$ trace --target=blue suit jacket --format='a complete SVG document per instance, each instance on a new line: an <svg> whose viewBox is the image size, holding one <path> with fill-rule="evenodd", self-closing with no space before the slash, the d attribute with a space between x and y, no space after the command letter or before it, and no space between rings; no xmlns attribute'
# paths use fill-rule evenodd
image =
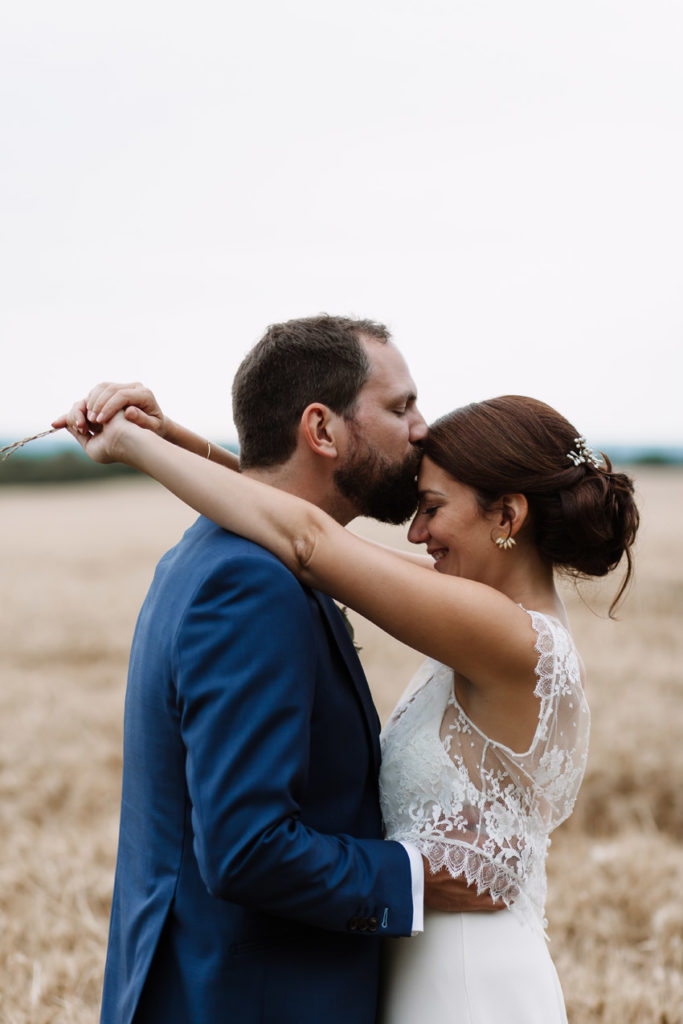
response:
<svg viewBox="0 0 683 1024"><path fill-rule="evenodd" d="M373 1024L381 935L410 934L412 910L409 858L400 844L382 841L377 789L379 759L378 722L367 684L346 629L331 599L303 587L271 553L200 518L161 562L139 617L132 648L125 711L123 786L119 844L101 1018L103 1024L217 1024L221 1022L297 1024Z"/></svg>

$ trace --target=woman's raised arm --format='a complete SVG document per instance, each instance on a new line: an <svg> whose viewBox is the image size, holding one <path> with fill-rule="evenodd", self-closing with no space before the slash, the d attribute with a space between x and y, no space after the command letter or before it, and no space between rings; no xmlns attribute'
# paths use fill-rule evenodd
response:
<svg viewBox="0 0 683 1024"><path fill-rule="evenodd" d="M445 576L353 534L316 506L296 496L241 474L227 474L223 468L173 445L151 431L139 429L119 414L101 432L88 436L71 431L94 461L106 462L121 461L154 478L195 509L218 524L271 550L304 584L325 591L410 646L454 668L469 679L483 684L518 675L527 679L536 661L527 615L512 600L493 588L462 578Z"/></svg>

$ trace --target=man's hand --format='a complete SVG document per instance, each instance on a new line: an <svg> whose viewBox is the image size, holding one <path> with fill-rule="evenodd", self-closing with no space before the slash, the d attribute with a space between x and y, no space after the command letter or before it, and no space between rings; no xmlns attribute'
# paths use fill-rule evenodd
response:
<svg viewBox="0 0 683 1024"><path fill-rule="evenodd" d="M424 874L424 904L426 908L450 912L495 912L505 908L505 903L501 900L495 902L488 893L477 894L476 887L468 885L463 877L453 878L445 867L433 874L427 859L423 856Z"/></svg>
<svg viewBox="0 0 683 1024"><path fill-rule="evenodd" d="M56 428L68 427L71 433L80 440L78 435L91 436L105 423L111 420L122 409L126 419L140 427L151 430L163 437L166 436L168 423L152 392L140 383L121 384L105 382L93 387L87 397L75 404L69 412L57 418L51 425Z"/></svg>

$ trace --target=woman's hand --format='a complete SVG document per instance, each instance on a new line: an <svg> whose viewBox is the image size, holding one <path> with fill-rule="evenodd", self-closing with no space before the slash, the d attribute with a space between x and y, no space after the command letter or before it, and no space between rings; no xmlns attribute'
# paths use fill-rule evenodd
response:
<svg viewBox="0 0 683 1024"><path fill-rule="evenodd" d="M139 382L124 384L104 382L93 387L85 398L74 404L69 412L57 418L51 425L56 428L66 427L76 437L87 435L91 436L100 427L111 420L118 412L123 411L125 418L138 426L151 430L163 437L167 437L169 422L162 412L153 393Z"/></svg>
<svg viewBox="0 0 683 1024"><path fill-rule="evenodd" d="M76 439L91 438L96 434L120 412L129 423L143 428L176 445L235 471L239 471L239 459L234 453L217 444L212 444L203 437L174 421L162 412L153 393L141 383L120 384L104 382L91 389L86 398L74 404L69 412L53 421L52 426L58 429L66 426ZM98 454L103 446L97 445Z"/></svg>
<svg viewBox="0 0 683 1024"><path fill-rule="evenodd" d="M82 404L78 401L69 412L60 418L59 425L65 427L78 442L91 460L102 464L123 461L121 444L126 435L139 429L127 421L123 412L119 411L105 425L94 423L84 418Z"/></svg>

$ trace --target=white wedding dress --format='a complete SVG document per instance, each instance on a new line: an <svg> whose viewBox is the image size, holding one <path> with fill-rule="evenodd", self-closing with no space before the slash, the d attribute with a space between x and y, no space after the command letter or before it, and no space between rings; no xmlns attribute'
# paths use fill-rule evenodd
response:
<svg viewBox="0 0 683 1024"><path fill-rule="evenodd" d="M426 856L433 870L443 867L506 903L503 911L485 914L449 914L427 910L423 935L390 941L380 1024L548 1024L567 1024L563 997L545 938L546 858L550 832L571 813L585 768L590 717L582 686L578 657L570 634L556 618L529 611L537 639L536 695L539 700L539 721L529 750L520 754L484 735L462 710L454 695L452 670L430 659L421 667L382 733L381 801L388 838L410 842Z"/></svg>

